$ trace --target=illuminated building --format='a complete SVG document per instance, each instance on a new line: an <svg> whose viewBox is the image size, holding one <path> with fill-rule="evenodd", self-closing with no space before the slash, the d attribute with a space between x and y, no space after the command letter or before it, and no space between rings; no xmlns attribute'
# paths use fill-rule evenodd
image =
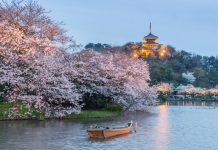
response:
<svg viewBox="0 0 218 150"><path fill-rule="evenodd" d="M132 55L133 55L134 58L164 58L166 56L167 52L167 46L157 43L156 41L158 38L158 36L154 36L156 35L152 34L151 29L151 22L150 25L150 31L148 35L143 38L144 41L142 42L140 46L139 46L134 50Z"/></svg>

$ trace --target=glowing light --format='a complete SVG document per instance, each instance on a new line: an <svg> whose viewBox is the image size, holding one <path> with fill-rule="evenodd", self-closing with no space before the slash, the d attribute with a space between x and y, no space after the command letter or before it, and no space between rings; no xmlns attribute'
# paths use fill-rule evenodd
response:
<svg viewBox="0 0 218 150"><path fill-rule="evenodd" d="M138 55L136 54L133 55L134 58L138 58Z"/></svg>
<svg viewBox="0 0 218 150"><path fill-rule="evenodd" d="M164 52L160 52L160 56L162 57L166 54Z"/></svg>

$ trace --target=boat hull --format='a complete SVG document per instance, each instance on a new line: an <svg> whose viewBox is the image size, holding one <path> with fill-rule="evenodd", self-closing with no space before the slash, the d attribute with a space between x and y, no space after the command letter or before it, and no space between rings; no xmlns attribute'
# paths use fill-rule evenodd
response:
<svg viewBox="0 0 218 150"><path fill-rule="evenodd" d="M121 135L129 134L131 130L131 128L129 127L124 127L126 128L114 129L93 129L87 130L88 134L90 138L97 138L101 139L108 138Z"/></svg>
<svg viewBox="0 0 218 150"><path fill-rule="evenodd" d="M103 130L89 130L87 131L90 138L97 138L104 139L105 138L104 135Z"/></svg>
<svg viewBox="0 0 218 150"><path fill-rule="evenodd" d="M113 130L115 129L109 130L111 129L105 130L103 131L105 139L106 138L108 138L121 135L129 134L130 132L130 128L122 128L124 129L119 129Z"/></svg>

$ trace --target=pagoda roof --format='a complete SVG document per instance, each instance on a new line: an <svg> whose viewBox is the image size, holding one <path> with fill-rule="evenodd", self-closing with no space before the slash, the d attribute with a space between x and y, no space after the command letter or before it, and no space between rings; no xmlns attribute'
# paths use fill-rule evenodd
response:
<svg viewBox="0 0 218 150"><path fill-rule="evenodd" d="M144 37L145 41L147 39L158 39L158 36L156 36L151 33L148 34L148 35Z"/></svg>

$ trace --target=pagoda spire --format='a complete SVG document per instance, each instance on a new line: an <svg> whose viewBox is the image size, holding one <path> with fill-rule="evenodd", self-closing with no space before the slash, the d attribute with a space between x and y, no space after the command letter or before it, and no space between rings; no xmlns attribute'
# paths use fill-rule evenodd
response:
<svg viewBox="0 0 218 150"><path fill-rule="evenodd" d="M151 32L151 21L150 23L150 34Z"/></svg>
<svg viewBox="0 0 218 150"><path fill-rule="evenodd" d="M152 42L150 41L153 40L153 42L159 38L151 33L152 27L151 21L150 23L150 27L149 25L150 33L142 39L144 39L146 41Z"/></svg>

